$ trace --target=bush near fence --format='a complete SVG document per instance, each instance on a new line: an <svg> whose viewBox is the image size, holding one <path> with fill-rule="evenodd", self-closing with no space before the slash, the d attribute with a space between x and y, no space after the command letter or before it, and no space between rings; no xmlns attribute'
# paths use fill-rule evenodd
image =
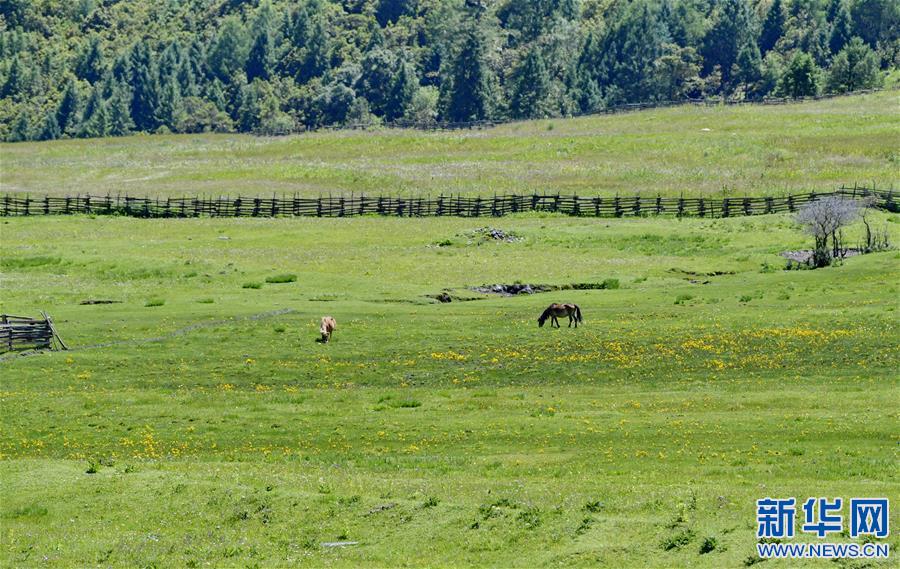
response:
<svg viewBox="0 0 900 569"><path fill-rule="evenodd" d="M876 206L891 211L899 211L894 191L843 187L833 192L821 193L814 192L773 197L745 197L703 198L631 196L591 197L572 195L548 194L481 196L448 196L409 198L365 195L309 198L278 196L267 198L225 197L157 198L83 195L63 197L46 196L37 198L19 194L0 195L0 216L56 215L63 214L119 215L148 218L223 217L277 217L281 216L346 217L369 214L406 217L445 216L467 217L500 216L515 213L537 211L554 212L573 216L614 217L670 214L679 216L726 217L793 212L800 206L819 197L837 195L855 198L874 196L877 201Z"/></svg>

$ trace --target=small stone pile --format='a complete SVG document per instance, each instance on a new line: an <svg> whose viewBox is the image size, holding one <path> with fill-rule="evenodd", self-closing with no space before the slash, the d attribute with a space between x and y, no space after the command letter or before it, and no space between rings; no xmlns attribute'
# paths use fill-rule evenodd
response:
<svg viewBox="0 0 900 569"><path fill-rule="evenodd" d="M470 236L475 237L479 237L484 240L504 241L510 243L521 241L522 238L512 233L497 228L489 227L481 227L470 232Z"/></svg>

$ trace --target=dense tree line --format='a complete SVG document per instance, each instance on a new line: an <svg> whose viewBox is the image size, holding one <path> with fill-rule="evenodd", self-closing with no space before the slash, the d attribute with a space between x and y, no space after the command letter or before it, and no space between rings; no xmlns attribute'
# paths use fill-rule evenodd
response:
<svg viewBox="0 0 900 569"><path fill-rule="evenodd" d="M329 125L402 121L426 122L563 116L589 112L620 103L711 96L750 98L842 92L875 86L900 60L900 3L896 0L316 0L141 0L5 0L0 6L0 138L10 141L117 135L139 132L233 131L278 134Z"/></svg>

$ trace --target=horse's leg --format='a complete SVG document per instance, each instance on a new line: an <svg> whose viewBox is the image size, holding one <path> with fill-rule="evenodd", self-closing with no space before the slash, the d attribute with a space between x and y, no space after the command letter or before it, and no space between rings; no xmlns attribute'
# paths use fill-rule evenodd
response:
<svg viewBox="0 0 900 569"><path fill-rule="evenodd" d="M578 325L578 321L577 314L573 312L574 313L570 314L570 318L574 321L575 328L577 329Z"/></svg>
<svg viewBox="0 0 900 569"><path fill-rule="evenodd" d="M572 324L572 319L573 321L571 314L568 314L568 327L571 328Z"/></svg>

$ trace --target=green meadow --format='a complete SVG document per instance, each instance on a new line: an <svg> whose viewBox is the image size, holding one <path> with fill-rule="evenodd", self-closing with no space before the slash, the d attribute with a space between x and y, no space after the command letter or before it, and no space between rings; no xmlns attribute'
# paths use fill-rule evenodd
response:
<svg viewBox="0 0 900 569"><path fill-rule="evenodd" d="M486 130L442 132L396 130L322 132L275 138L233 134L150 136L0 145L3 165L0 190L36 194L127 194L135 196L226 195L265 196L276 192L309 196L357 193L414 196L425 195L555 192L597 195L777 195L788 192L827 191L847 182L889 187L897 181L900 134L897 90L781 106L703 107L688 106L616 115L513 123Z"/></svg>
<svg viewBox="0 0 900 569"><path fill-rule="evenodd" d="M757 564L755 500L765 497L898 497L898 252L851 257L839 266L813 271L785 271L781 252L810 246L788 215L722 219L597 219L528 214L495 219L221 219L147 220L113 217L41 217L0 219L3 250L0 312L27 315L48 310L71 349L0 361L0 564L7 567L470 567L742 567ZM586 319L579 328L538 328L536 318L549 302L575 302ZM505 298L474 292L471 286L515 282L584 288ZM333 315L339 325L330 344L318 343L318 318ZM486 241L476 229L489 224L519 237L515 242ZM900 215L879 213L876 222L896 236ZM302 137L288 141L240 141L261 145L298 144ZM441 304L431 297L446 289L454 301ZM51 154L75 142L37 147ZM900 544L895 530L887 541L895 551ZM862 237L854 226L847 242ZM767 560L763 567L792 566ZM116 303L82 305L86 299Z"/></svg>

